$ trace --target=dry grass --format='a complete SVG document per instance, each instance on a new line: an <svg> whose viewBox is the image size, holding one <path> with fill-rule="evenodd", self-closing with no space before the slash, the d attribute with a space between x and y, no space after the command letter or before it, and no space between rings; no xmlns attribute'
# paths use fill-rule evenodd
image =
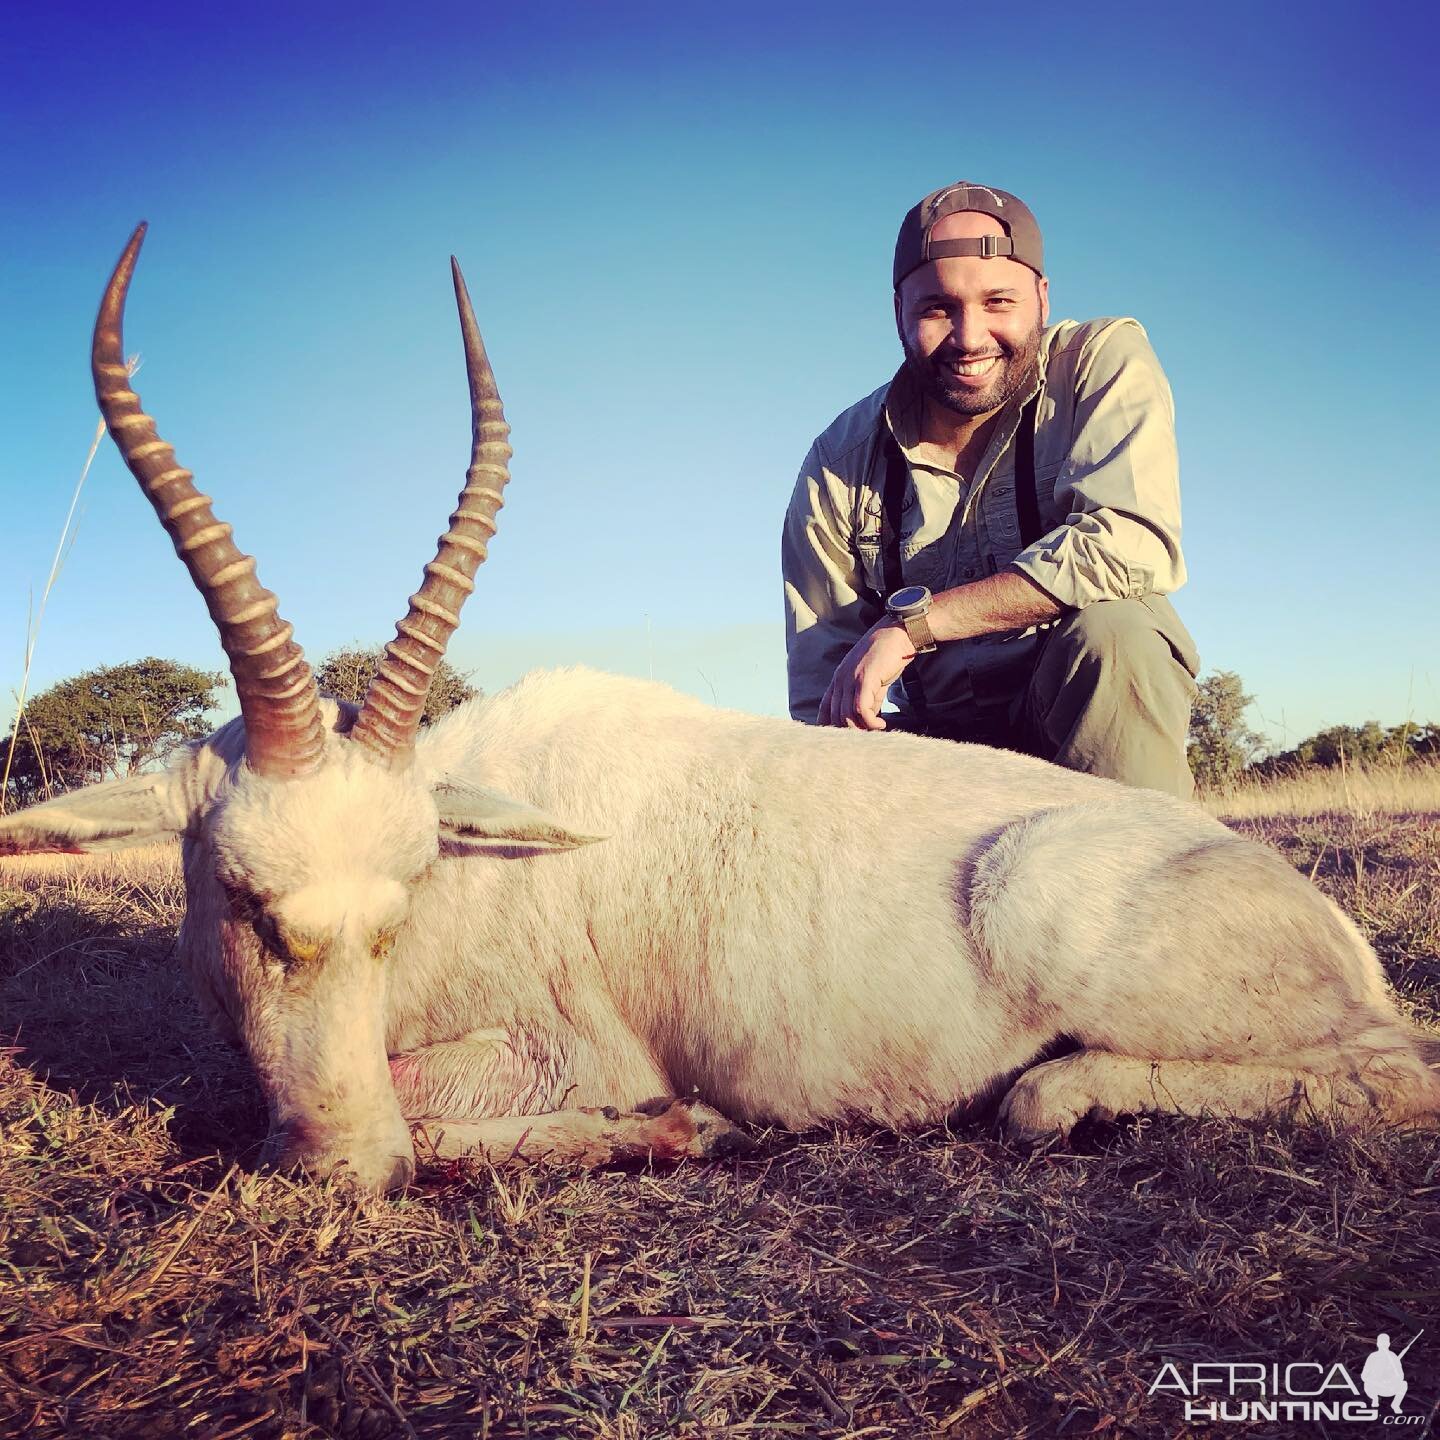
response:
<svg viewBox="0 0 1440 1440"><path fill-rule="evenodd" d="M63 854L42 854L4 858L0 881L13 891L17 885L36 877L70 877L75 895L96 899L117 886L131 881L159 886L178 883L180 876L180 850L178 842L163 842L95 856L79 856Z"/></svg>
<svg viewBox="0 0 1440 1440"><path fill-rule="evenodd" d="M7 865L0 871L0 1008L17 1049L0 1067L0 1434L42 1437L239 1436L695 1437L1182 1436L1175 1403L1145 1393L1162 1359L1362 1360L1376 1331L1429 1331L1410 1358L1410 1413L1434 1413L1440 1391L1440 1155L1434 1138L1192 1120L1092 1128L1069 1146L1028 1154L978 1129L913 1137L844 1134L771 1138L757 1163L574 1175L432 1162L407 1196L385 1203L247 1170L264 1130L263 1108L244 1064L209 1036L169 958L182 898L172 854L134 860ZM1375 808L1318 819L1241 821L1238 827L1272 841L1358 917L1417 1015L1440 1014L1440 825ZM1284 1435L1296 1430L1234 1425L1233 1433Z"/></svg>
<svg viewBox="0 0 1440 1440"><path fill-rule="evenodd" d="M1204 803L1211 812L1226 819L1286 816L1300 817L1336 814L1364 817L1379 815L1440 813L1440 761L1430 760L1398 764L1344 767L1332 770L1310 768L1270 780L1249 780L1220 793L1204 796Z"/></svg>

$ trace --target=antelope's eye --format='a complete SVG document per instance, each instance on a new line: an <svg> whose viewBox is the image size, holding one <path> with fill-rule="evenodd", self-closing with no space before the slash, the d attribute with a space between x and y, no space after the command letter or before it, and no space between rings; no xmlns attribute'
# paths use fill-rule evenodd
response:
<svg viewBox="0 0 1440 1440"><path fill-rule="evenodd" d="M226 893L231 915L235 921L250 928L263 948L272 959L288 964L292 958L276 924L257 897L247 891L227 886Z"/></svg>
<svg viewBox="0 0 1440 1440"><path fill-rule="evenodd" d="M269 954L287 964L291 958L290 951L284 943L278 927L268 913L256 905L251 914L246 917L260 942Z"/></svg>

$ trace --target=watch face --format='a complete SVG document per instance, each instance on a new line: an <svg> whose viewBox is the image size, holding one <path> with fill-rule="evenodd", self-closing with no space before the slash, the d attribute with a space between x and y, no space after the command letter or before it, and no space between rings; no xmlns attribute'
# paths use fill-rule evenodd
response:
<svg viewBox="0 0 1440 1440"><path fill-rule="evenodd" d="M892 610L902 610L922 603L929 598L929 593L926 587L916 585L902 588L892 593L887 601L887 607Z"/></svg>

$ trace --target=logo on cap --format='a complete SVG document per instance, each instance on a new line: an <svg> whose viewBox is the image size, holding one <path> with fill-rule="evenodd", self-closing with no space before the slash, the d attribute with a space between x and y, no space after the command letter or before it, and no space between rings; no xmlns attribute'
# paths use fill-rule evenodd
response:
<svg viewBox="0 0 1440 1440"><path fill-rule="evenodd" d="M959 182L933 195L929 202L928 209L932 218L943 202L958 191L979 190L990 196L997 208L1003 208L1006 200L994 190L989 187L968 182Z"/></svg>

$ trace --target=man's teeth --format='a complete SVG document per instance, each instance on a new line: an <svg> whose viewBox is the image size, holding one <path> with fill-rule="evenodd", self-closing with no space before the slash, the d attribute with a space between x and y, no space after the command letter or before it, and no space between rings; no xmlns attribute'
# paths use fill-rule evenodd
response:
<svg viewBox="0 0 1440 1440"><path fill-rule="evenodd" d="M963 362L951 362L948 367L957 374L965 376L977 376L985 373L996 363L999 357L988 357L982 360Z"/></svg>

